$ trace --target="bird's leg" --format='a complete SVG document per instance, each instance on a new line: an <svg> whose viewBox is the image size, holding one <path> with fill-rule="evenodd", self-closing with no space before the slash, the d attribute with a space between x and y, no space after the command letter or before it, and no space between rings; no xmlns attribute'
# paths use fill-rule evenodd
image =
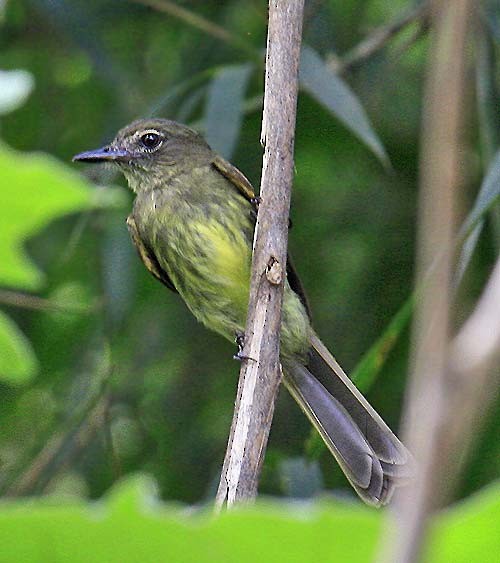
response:
<svg viewBox="0 0 500 563"><path fill-rule="evenodd" d="M256 360L250 357L243 354L243 352L245 341L245 336L244 332L237 331L235 335L235 342L238 347L238 352L232 357L239 361L247 360L256 361Z"/></svg>

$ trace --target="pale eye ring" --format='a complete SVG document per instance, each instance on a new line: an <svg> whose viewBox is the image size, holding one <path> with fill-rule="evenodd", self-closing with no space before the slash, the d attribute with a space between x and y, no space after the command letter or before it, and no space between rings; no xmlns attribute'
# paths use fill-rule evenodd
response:
<svg viewBox="0 0 500 563"><path fill-rule="evenodd" d="M161 144L163 140L162 136L158 132L154 131L149 131L140 136L140 141L143 147L148 151L153 151L158 148Z"/></svg>

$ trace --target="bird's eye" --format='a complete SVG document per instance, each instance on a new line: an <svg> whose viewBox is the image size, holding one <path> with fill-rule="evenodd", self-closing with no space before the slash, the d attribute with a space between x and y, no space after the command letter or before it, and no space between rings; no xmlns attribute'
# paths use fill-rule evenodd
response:
<svg viewBox="0 0 500 563"><path fill-rule="evenodd" d="M140 138L141 143L146 150L152 151L159 147L163 139L162 139L161 135L155 132L150 132L143 134Z"/></svg>

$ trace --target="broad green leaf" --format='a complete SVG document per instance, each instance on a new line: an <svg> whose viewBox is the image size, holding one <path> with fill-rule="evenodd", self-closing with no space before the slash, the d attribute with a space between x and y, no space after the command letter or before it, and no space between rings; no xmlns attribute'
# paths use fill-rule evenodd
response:
<svg viewBox="0 0 500 563"><path fill-rule="evenodd" d="M428 551L429 555L429 563L492 563L498 561L500 552L500 482L497 481L465 501L459 503L450 510L443 513L436 518Z"/></svg>
<svg viewBox="0 0 500 563"><path fill-rule="evenodd" d="M154 482L143 476L134 476L118 483L105 500L97 503L87 503L74 501L58 502L54 499L4 501L0 508L0 562L25 561L32 563L81 563L102 562L111 563L171 561L177 563L203 563L223 561L227 563L333 562L366 563L375 559L382 531L384 512L360 505L328 500L314 503L262 502L221 514L217 519L208 511L198 512L179 506L166 505L158 501ZM500 516L500 488L497 484L439 514L430 525L431 534L425 557L426 563L496 563L500 547L498 524Z"/></svg>
<svg viewBox="0 0 500 563"><path fill-rule="evenodd" d="M14 151L4 146L0 146L0 191L2 195L2 204L0 208L0 237L2 241L0 248L0 284L33 290L39 288L43 280L43 275L28 257L24 249L25 241L56 218L66 214L97 206L108 206L116 203L115 190L95 189L81 176L68 167L48 155L40 153L24 154Z"/></svg>
<svg viewBox="0 0 500 563"><path fill-rule="evenodd" d="M370 149L385 166L389 166L389 160L381 141L373 129L364 109L357 97L343 80L337 76L314 50L307 46L303 46L301 54L300 69L300 83L301 87L330 111Z"/></svg>
<svg viewBox="0 0 500 563"><path fill-rule="evenodd" d="M242 64L244 65L229 66L221 68L212 80L209 88L205 113L206 138L211 147L226 158L230 158L236 145L241 126L244 109L244 96L249 78L253 69L253 64Z"/></svg>
<svg viewBox="0 0 500 563"><path fill-rule="evenodd" d="M28 72L24 70L16 70L6 71L0 70L0 116L15 110L23 104L33 89L34 85L34 80L32 75Z"/></svg>
<svg viewBox="0 0 500 563"><path fill-rule="evenodd" d="M370 560L375 553L377 536L381 527L380 513L362 506L330 503L307 506L273 503L265 503L224 514L214 519L211 513L191 513L184 508L159 503L154 493L154 484L147 478L135 477L119 483L104 502L91 504L77 503L56 505L41 501L22 501L6 503L0 509L0 563L18 561L61 563L68 561L68 553L72 563L123 563L139 561L143 563L173 562L178 563L232 562L236 563L273 562L301 563L309 561L362 563Z"/></svg>
<svg viewBox="0 0 500 563"><path fill-rule="evenodd" d="M30 381L35 375L38 367L36 358L30 343L26 337L15 323L0 311L0 382L11 385L21 385Z"/></svg>

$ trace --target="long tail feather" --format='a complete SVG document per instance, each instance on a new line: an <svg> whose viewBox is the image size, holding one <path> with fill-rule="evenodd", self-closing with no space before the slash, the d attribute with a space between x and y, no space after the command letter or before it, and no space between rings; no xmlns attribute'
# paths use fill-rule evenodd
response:
<svg viewBox="0 0 500 563"><path fill-rule="evenodd" d="M390 499L396 487L407 482L414 473L414 464L411 455L355 386L316 335L311 340L312 346L307 367L297 362L287 363L284 367L285 383L289 390L316 428L358 494L365 502L378 506L386 504Z"/></svg>

